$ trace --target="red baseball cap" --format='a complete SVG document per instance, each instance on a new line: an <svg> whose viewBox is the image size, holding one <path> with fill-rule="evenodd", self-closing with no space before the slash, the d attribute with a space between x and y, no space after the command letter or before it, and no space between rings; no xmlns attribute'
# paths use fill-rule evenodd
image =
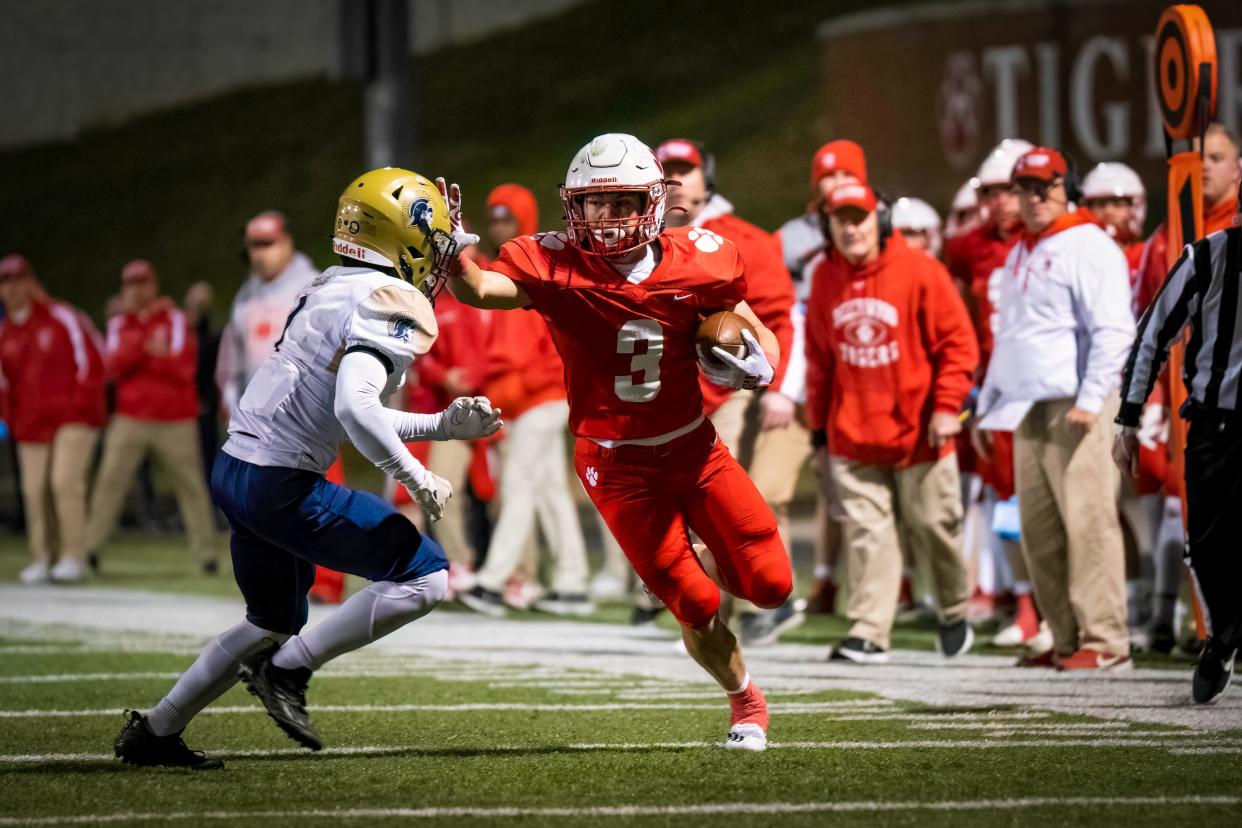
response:
<svg viewBox="0 0 1242 828"><path fill-rule="evenodd" d="M285 216L277 211L265 211L250 219L245 228L244 237L246 242L271 243L285 238L289 235Z"/></svg>
<svg viewBox="0 0 1242 828"><path fill-rule="evenodd" d="M682 138L675 138L664 141L655 149L655 156L662 166L672 162L679 162L688 164L696 168L701 168L703 164L703 156L696 142Z"/></svg>
<svg viewBox="0 0 1242 828"><path fill-rule="evenodd" d="M155 269L149 261L144 259L137 259L129 262L122 267L121 280L122 285L137 283L148 279L157 280L157 275Z"/></svg>
<svg viewBox="0 0 1242 828"><path fill-rule="evenodd" d="M859 183L846 183L835 187L827 198L826 206L829 213L834 213L841 209L848 207L859 209L868 214L877 208L877 200L872 190L868 185Z"/></svg>
<svg viewBox="0 0 1242 828"><path fill-rule="evenodd" d="M843 170L852 174L862 182L866 184L867 176L865 154L861 146L851 140L836 140L823 145L814 155L811 166L811 187L815 187L821 178L837 170Z"/></svg>
<svg viewBox="0 0 1242 828"><path fill-rule="evenodd" d="M30 263L23 255L14 253L0 258L0 281L6 281L12 279L33 277L33 269Z"/></svg>
<svg viewBox="0 0 1242 828"><path fill-rule="evenodd" d="M1011 183L1023 178L1050 181L1058 177L1063 177L1067 174L1068 166L1066 159L1060 152L1054 149L1043 147L1035 147L1019 157L1015 163L1011 176Z"/></svg>

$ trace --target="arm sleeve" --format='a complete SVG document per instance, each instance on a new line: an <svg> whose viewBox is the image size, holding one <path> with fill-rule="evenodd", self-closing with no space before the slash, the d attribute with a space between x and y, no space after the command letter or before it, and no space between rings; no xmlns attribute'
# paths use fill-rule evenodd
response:
<svg viewBox="0 0 1242 828"><path fill-rule="evenodd" d="M1199 249L1211 252L1206 243L1201 241L1200 246L1187 246L1142 317L1124 369L1121 391L1122 402L1116 422L1129 426L1137 426L1145 403L1168 356L1169 347L1177 338L1189 317L1192 305L1196 301L1195 258Z"/></svg>
<svg viewBox="0 0 1242 828"><path fill-rule="evenodd" d="M929 268L921 310L935 372L932 391L934 410L956 414L960 411L973 385L973 376L979 361L978 343L968 312L949 274L942 266L933 262Z"/></svg>
<svg viewBox="0 0 1242 828"><path fill-rule="evenodd" d="M807 305L805 331L806 389L807 427L813 431L824 429L827 425L834 357L831 343L828 338L826 316L827 310L820 307L826 300L823 287L824 277L817 271L813 278L810 296Z"/></svg>
<svg viewBox="0 0 1242 828"><path fill-rule="evenodd" d="M1076 401L1076 407L1095 413L1102 409L1106 399L1116 390L1135 332L1131 303L1128 267L1123 253L1111 240L1101 235L1100 242L1101 254L1082 257L1074 275L1074 292L1080 320L1085 329L1088 346L1087 358Z"/></svg>
<svg viewBox="0 0 1242 828"><path fill-rule="evenodd" d="M350 440L360 452L379 469L408 487L421 485L425 478L425 469L409 452L394 422L399 413L385 408L379 398L389 378L383 362L373 353L353 352L343 357L337 374L334 412Z"/></svg>

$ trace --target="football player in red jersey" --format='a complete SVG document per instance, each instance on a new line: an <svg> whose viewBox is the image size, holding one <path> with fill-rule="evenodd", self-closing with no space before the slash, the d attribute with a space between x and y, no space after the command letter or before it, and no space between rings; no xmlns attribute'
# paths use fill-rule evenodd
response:
<svg viewBox="0 0 1242 828"><path fill-rule="evenodd" d="M780 607L792 590L792 571L771 510L717 436L703 412L695 334L703 317L726 308L744 316L756 328L742 359L714 348L721 362L702 366L712 381L735 388L764 386L772 380L779 353L775 338L743 300L746 285L735 246L713 232L693 227L664 229L666 184L661 166L649 148L633 136L606 133L576 153L561 190L567 230L521 237L506 243L487 271L466 260L449 287L462 302L492 309L532 308L545 319L565 366L571 429L576 437L575 466L587 492L647 588L663 601L680 623L688 652L728 693L733 714L725 748L764 750L769 717L763 695L748 675L737 640L719 617L720 588L765 608ZM691 546L690 530L711 550L700 558Z"/></svg>

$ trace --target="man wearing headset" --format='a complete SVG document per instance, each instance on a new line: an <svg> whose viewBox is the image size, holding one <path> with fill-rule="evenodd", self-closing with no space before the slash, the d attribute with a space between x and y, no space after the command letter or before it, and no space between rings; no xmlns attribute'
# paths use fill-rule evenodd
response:
<svg viewBox="0 0 1242 828"><path fill-rule="evenodd" d="M824 201L825 229L831 244L814 269L807 311L807 415L815 446L830 455L829 469L844 517L851 629L830 658L868 664L886 662L903 567L899 536L904 532L927 558L940 614L939 650L951 657L969 650L974 638L965 619L969 594L960 552L963 514L954 438L961 430L960 411L972 387L979 351L970 316L944 265L907 243L868 185L850 182L834 189Z"/></svg>
<svg viewBox="0 0 1242 828"><path fill-rule="evenodd" d="M1036 147L1017 159L1011 176L1024 228L1022 238L1008 254L1001 277L994 351L978 403L981 443L986 450L989 429L1014 432L1014 461L1024 552L1039 607L1053 634L1053 650L1023 658L1022 666L1099 670L1131 668L1124 577L1124 547L1115 500L1119 479L1110 457L1111 421L1119 406L1119 378L1136 330L1130 304L1128 265L1120 248L1098 225L1069 206L1081 197L1067 157L1055 149Z"/></svg>

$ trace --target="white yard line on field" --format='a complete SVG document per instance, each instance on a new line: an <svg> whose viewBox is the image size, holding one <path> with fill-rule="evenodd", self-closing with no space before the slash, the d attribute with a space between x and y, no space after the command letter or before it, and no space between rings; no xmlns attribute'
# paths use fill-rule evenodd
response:
<svg viewBox="0 0 1242 828"><path fill-rule="evenodd" d="M687 805L629 805L573 807L488 807L458 806L391 808L364 808L288 811L125 812L106 814L29 817L0 817L0 826L21 826L146 821L273 819L287 820L310 819L352 819L511 818L525 817L581 819L597 817L676 816L753 814L848 813L919 811L965 812L1014 811L1045 808L1089 808L1174 806L1225 807L1242 804L1242 797L1202 795L1178 797L1049 797L956 801L766 802L762 803L728 802Z"/></svg>
<svg viewBox="0 0 1242 828"><path fill-rule="evenodd" d="M394 713L512 711L534 712L587 713L648 710L659 711L672 710L721 712L723 703L651 703L623 702L578 704L485 702L452 704L334 705L312 705L308 708L314 713ZM797 714L835 713L841 710L848 711L843 715L827 715L825 721L907 720L929 714L885 714L859 716L849 712L853 707L841 707L839 702L769 702L769 709L774 713ZM0 710L0 719L73 718L118 715L122 708ZM998 715L987 712L974 714L942 714L938 718L959 718L972 715L993 727L1011 727L1010 721L1048 715L1039 713ZM214 705L204 709L199 715L243 715L264 713L260 706L234 706Z"/></svg>
<svg viewBox="0 0 1242 828"><path fill-rule="evenodd" d="M1045 739L1006 741L976 740L819 741L769 742L770 749L820 751L926 750L994 750L1044 748L1158 749L1172 752L1242 750L1242 740L1234 739L1209 740L1189 739L1180 745L1161 740L1108 738L1094 739ZM295 747L244 750L206 749L208 755L224 759L300 757L307 758L329 758L345 756L385 756L445 753L445 745L365 745L329 747L317 752ZM519 745L491 745L474 749L482 753L509 754L556 751L583 752L721 749L718 742L691 741L671 742L641 743L577 743L562 745L535 744ZM81 762L116 762L112 753L84 753L0 754L0 764L57 764ZM464 749L459 745L448 750Z"/></svg>

